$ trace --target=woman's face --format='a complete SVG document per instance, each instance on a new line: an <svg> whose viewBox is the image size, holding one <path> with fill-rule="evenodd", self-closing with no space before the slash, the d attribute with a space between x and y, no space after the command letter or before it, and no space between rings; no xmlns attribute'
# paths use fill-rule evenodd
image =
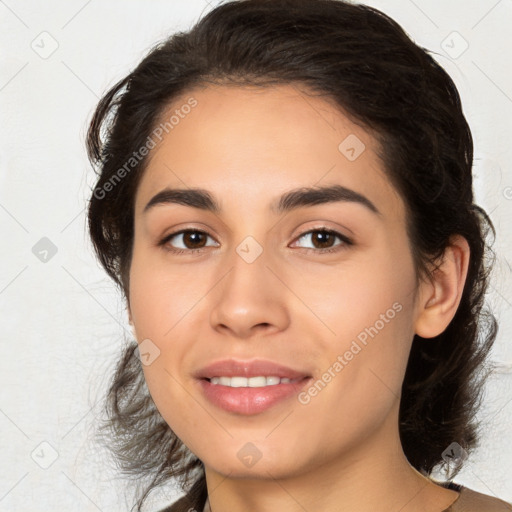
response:
<svg viewBox="0 0 512 512"><path fill-rule="evenodd" d="M142 355L144 375L157 408L174 432L210 469L230 476L277 477L305 471L354 456L364 448L378 456L380 446L397 446L399 395L417 319L415 273L407 236L404 203L385 176L375 140L322 99L311 97L289 85L264 89L212 86L186 95L170 109L166 119L179 110L171 129L167 126L138 188L135 207L135 233L129 292L130 313ZM197 377L208 364L231 359L238 361L266 360L293 369L307 379L294 383L246 389L244 381L232 380L243 387L216 385ZM202 189L218 204L218 212L188 202L158 201L145 209L152 198L166 188L187 191ZM346 193L326 195L316 201L284 201L278 209L280 198L294 190L337 186ZM272 376L278 370L255 368L255 375ZM191 232L168 238L171 234L187 229Z"/></svg>

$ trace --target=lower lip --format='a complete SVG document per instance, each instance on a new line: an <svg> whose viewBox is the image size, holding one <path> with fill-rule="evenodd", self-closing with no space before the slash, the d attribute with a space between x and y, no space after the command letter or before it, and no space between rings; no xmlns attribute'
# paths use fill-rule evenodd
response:
<svg viewBox="0 0 512 512"><path fill-rule="evenodd" d="M212 384L206 379L199 380L203 393L210 402L226 411L243 415L252 415L260 413L283 401L288 399L297 394L312 378L306 376L303 380L294 382L277 384L269 386L252 388L250 387L231 387L218 384Z"/></svg>

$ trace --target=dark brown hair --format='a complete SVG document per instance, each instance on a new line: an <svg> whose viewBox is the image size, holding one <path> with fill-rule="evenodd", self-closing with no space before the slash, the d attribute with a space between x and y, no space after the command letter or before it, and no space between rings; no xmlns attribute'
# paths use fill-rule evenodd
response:
<svg viewBox="0 0 512 512"><path fill-rule="evenodd" d="M268 86L291 83L333 102L346 115L373 134L380 143L382 160L388 177L406 203L408 235L418 277L430 275L454 234L461 234L470 245L470 263L460 305L448 328L434 339L424 340L415 335L403 384L399 420L400 437L409 462L422 473L431 474L433 468L443 463L442 452L454 441L468 451L477 445L479 427L474 416L481 402L487 357L497 334L496 319L482 307L494 256L485 238L495 228L484 210L473 203L472 177L473 141L454 82L427 51L415 44L395 21L376 9L339 0L242 0L223 3L204 16L190 31L177 33L154 47L133 71L111 88L99 102L88 131L87 145L89 157L99 176L89 204L88 217L91 238L99 260L129 301L129 277L134 229L134 197L148 158L141 158L119 179L119 171L139 148L143 147L165 111L190 90L210 84ZM182 444L159 414L147 389L138 357L133 356L138 343L132 341L125 349L112 380L105 403L108 420L101 426L124 474L148 481L137 505L139 511L150 491L176 477L195 505L203 503L206 490L203 463Z"/></svg>

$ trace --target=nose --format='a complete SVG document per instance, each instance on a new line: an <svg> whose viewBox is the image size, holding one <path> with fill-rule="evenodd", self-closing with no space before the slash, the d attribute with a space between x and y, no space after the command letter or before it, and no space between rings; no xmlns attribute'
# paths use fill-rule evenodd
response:
<svg viewBox="0 0 512 512"><path fill-rule="evenodd" d="M279 273L269 260L265 250L252 262L247 261L235 251L230 260L230 269L215 289L210 317L211 327L222 333L231 335L240 339L247 339L253 336L285 330L290 323L289 310L287 306L290 292L283 283L283 279L278 277Z"/></svg>

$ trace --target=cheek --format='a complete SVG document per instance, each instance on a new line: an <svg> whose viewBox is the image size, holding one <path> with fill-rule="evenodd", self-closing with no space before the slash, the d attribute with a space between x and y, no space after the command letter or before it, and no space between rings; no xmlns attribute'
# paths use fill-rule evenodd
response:
<svg viewBox="0 0 512 512"><path fill-rule="evenodd" d="M379 331L391 324L398 325L394 318L407 316L411 314L409 307L414 297L414 275L412 265L408 260L396 265L392 252L387 255L365 255L337 266L328 267L312 266L306 271L297 269L294 281L294 290L314 315L306 315L310 323L316 322L325 340L345 340L354 338L366 329L376 324ZM398 315L397 308L402 310Z"/></svg>
<svg viewBox="0 0 512 512"><path fill-rule="evenodd" d="M357 403L369 403L391 390L390 399L399 394L408 358L413 335L414 296L415 276L412 261L405 257L397 265L397 255L390 251L381 251L378 257L364 256L336 270L333 266L330 270L323 269L298 281L298 293L315 315L306 315L307 321L302 321L301 328L309 333L315 328L322 335L315 338L315 349L324 362L321 371L330 369L336 375L334 388L341 394L346 390L351 389L351 396L344 398L357 408ZM333 366L336 362L338 371Z"/></svg>
<svg viewBox="0 0 512 512"><path fill-rule="evenodd" d="M188 367L192 346L202 325L208 317L206 309L207 305L204 299L212 285L207 275L195 266L193 273L190 267L165 264L165 258L151 251L135 248L130 269L130 309L138 343L142 354L145 347L151 355L151 363L142 365L145 379L151 395L158 409L167 421L186 425L196 421L190 413L191 408L186 399L190 396L185 389L189 384L182 368ZM176 407L182 409L178 418L166 416L176 411ZM209 277L218 279L217 275Z"/></svg>
<svg viewBox="0 0 512 512"><path fill-rule="evenodd" d="M208 276L201 273L201 269L195 266L192 272L191 267L166 264L165 257L155 251L147 251L135 249L130 270L130 308L139 341L146 338L161 340L167 339L172 331L202 299L207 293L211 286Z"/></svg>

